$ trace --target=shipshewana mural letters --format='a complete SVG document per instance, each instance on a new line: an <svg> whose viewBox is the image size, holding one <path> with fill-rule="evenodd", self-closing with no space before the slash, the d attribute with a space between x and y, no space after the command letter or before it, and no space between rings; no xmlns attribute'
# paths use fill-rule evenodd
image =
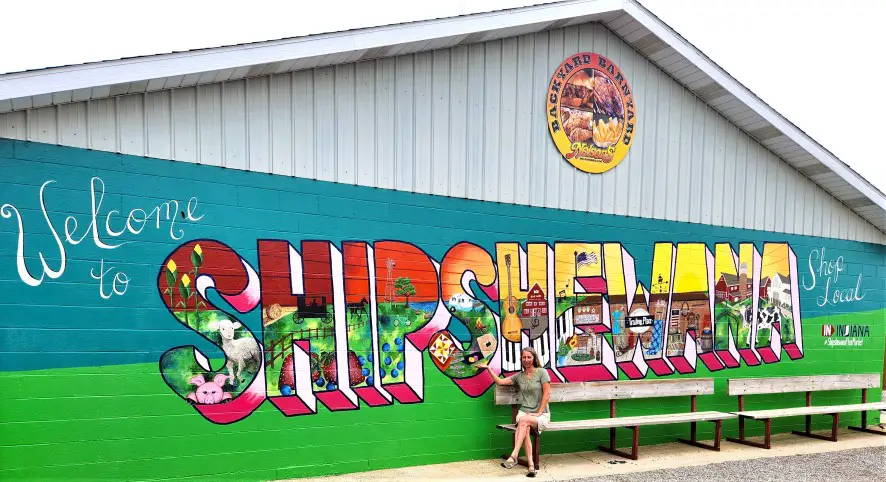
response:
<svg viewBox="0 0 886 482"><path fill-rule="evenodd" d="M491 251L469 241L453 244L439 260L410 242L391 240L330 242L325 240L258 239L256 265L219 239L194 239L183 243L157 265L156 295L173 320L219 347L225 358L215 362L192 346L173 347L161 355L158 368L167 385L208 420L226 424L244 419L266 399L287 416L317 413L318 403L333 411L358 409L361 399L368 407L424 401L424 351L434 366L468 396L481 396L494 382L477 364L484 362L503 375L519 371L519 350L534 346L555 383L695 373L699 363L711 371L773 363L804 357L796 254L788 243L652 243L651 272L638 273L632 253L620 242L559 241L551 243L498 242ZM43 195L55 181L47 181L37 191L42 217L58 248L53 267L42 251L36 254L43 272L29 271L25 243L30 227L14 204L2 204L0 215L16 221L16 266L21 280L33 288L64 274L68 249L89 241L101 250L114 250L137 241L137 236L148 228L165 229L172 240L181 241L185 234L180 223L201 221L196 196L184 203L168 201L147 209L102 209L106 183L95 176L90 182L88 220L85 225L72 215L54 223ZM97 281L101 298L125 295L130 278L98 259L89 274ZM815 278L803 282L806 289L841 273L841 259L825 262L823 253L814 252L808 262ZM241 315L260 310L261 335L250 330Z"/></svg>
<svg viewBox="0 0 886 482"><path fill-rule="evenodd" d="M621 243L497 243L492 253L471 242L456 243L438 261L414 244L397 240L333 242L307 239L297 246L285 240L257 240L258 266L254 266L226 244L212 239L197 239L181 245L163 263L157 276L157 293L175 320L220 347L227 358L220 370L213 370L208 358L191 346L176 347L163 354L159 368L168 385L212 422L229 423L245 418L266 399L287 416L317 413L318 402L333 411L358 409L360 399L368 406L423 402L423 352L427 352L432 363L469 397L481 396L493 383L488 374L475 366L484 361L505 375L519 370L519 349L534 346L555 382L595 381L645 377L650 371L660 376L693 373L700 362L711 371L783 361L782 352L793 361L803 357L796 255L787 243L764 243L762 253L751 243L741 243L737 254L729 243L716 244L715 253L702 243L655 242L650 284L639 281L630 252ZM261 310L262 342L237 316L257 309ZM233 309L229 311L208 301L208 291L213 288Z"/></svg>

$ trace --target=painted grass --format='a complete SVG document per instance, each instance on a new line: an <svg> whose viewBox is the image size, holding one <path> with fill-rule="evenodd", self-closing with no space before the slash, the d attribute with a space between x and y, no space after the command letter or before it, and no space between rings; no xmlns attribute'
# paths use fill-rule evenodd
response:
<svg viewBox="0 0 886 482"><path fill-rule="evenodd" d="M494 426L509 419L510 407L494 407L491 389L478 399L469 399L425 357L425 402L418 404L388 406L331 413L321 407L319 414L286 418L267 402L247 419L224 427L206 421L163 382L156 363L1 373L0 378L6 395L0 411L0 479L6 480L212 478L255 480L309 476L498 456L510 443L509 435ZM709 373L702 365L693 377L715 377L717 395L699 399L699 410L735 410L736 401L725 395L727 378L882 372L885 334L882 322L886 310L804 320L806 357L792 362L785 354L781 363ZM542 453L588 450L609 438L607 430L546 434ZM822 323L871 324L871 334L862 347L825 347L820 328ZM619 415L663 413L688 409L689 398L625 401L618 404ZM551 409L555 420L608 416L608 402L554 404ZM776 396L752 396L747 399L748 409L776 408L804 404L804 393ZM688 426L643 427L641 444L661 443L686 434ZM859 391L815 393L814 404L859 402ZM801 428L805 422L800 417L774 421L774 432ZM724 425L724 436L737 434L737 422L730 421ZM820 430L829 426L829 417L815 417L814 426ZM858 422L858 414L843 414L840 425ZM619 431L620 444L628 444L629 431ZM702 438L711 435L712 427L702 424ZM752 423L750 433L757 436L762 430ZM868 399L879 400L881 393L874 391ZM868 419L875 423L879 418L872 412Z"/></svg>

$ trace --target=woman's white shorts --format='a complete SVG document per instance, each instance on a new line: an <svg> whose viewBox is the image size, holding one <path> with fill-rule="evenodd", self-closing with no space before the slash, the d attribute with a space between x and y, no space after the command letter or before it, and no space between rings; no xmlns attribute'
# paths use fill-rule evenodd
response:
<svg viewBox="0 0 886 482"><path fill-rule="evenodd" d="M545 413L537 417L538 431L540 433L545 430L548 426L550 422L550 412ZM517 414L515 423L519 423L520 419L525 416L531 415L521 410L519 410Z"/></svg>

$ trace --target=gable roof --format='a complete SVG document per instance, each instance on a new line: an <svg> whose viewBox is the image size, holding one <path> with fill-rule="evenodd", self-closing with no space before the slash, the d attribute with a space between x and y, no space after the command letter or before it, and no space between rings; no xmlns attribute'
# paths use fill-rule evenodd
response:
<svg viewBox="0 0 886 482"><path fill-rule="evenodd" d="M880 230L886 234L886 195L758 97L635 0L571 0L476 14L237 45L57 67L0 75L0 113L128 94L204 84L440 49L599 21L669 75L753 138Z"/></svg>
<svg viewBox="0 0 886 482"><path fill-rule="evenodd" d="M721 277L728 286L734 286L739 284L739 277L736 275L731 274L727 273L721 273Z"/></svg>

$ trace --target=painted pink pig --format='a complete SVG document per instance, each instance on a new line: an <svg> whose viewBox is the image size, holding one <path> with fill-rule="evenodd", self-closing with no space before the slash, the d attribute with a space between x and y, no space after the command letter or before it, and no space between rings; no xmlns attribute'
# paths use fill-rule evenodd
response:
<svg viewBox="0 0 886 482"><path fill-rule="evenodd" d="M187 399L192 402L200 404L216 404L228 400L232 400L231 394L226 392L222 388L228 376L223 374L217 374L211 382L206 382L202 375L196 375L189 380L189 383L197 386L195 392L188 395Z"/></svg>

